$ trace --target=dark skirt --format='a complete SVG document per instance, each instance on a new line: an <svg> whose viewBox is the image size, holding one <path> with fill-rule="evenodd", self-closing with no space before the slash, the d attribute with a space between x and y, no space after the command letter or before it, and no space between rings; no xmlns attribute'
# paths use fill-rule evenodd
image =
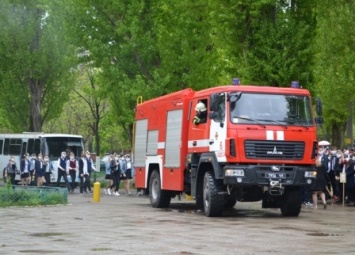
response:
<svg viewBox="0 0 355 255"><path fill-rule="evenodd" d="M127 169L125 175L126 175L126 179L132 179L132 173L131 169Z"/></svg>
<svg viewBox="0 0 355 255"><path fill-rule="evenodd" d="M27 173L23 173L21 174L21 178L28 178L30 175L28 172Z"/></svg>
<svg viewBox="0 0 355 255"><path fill-rule="evenodd" d="M110 174L106 174L105 179L109 180L113 179L112 178Z"/></svg>
<svg viewBox="0 0 355 255"><path fill-rule="evenodd" d="M326 178L326 173L323 167L317 167L316 170L317 170L317 174L316 178L313 182L310 187L310 191L312 192L319 191L325 192L326 190L327 181Z"/></svg>

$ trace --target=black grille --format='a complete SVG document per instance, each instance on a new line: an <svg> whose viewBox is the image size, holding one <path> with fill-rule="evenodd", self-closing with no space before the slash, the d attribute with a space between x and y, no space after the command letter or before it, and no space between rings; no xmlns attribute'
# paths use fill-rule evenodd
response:
<svg viewBox="0 0 355 255"><path fill-rule="evenodd" d="M262 159L302 159L304 154L304 142L297 142L275 141L245 141L245 157L251 159L255 158Z"/></svg>

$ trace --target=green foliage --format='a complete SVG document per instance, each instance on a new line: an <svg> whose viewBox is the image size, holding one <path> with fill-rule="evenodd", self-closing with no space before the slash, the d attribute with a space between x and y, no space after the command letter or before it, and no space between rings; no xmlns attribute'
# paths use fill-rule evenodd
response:
<svg viewBox="0 0 355 255"><path fill-rule="evenodd" d="M312 62L312 53L310 48L314 35L315 24L313 21L314 17L312 5L305 5L306 2L294 1L296 6L291 5L285 1L256 1L253 3L245 6L243 16L247 17L248 21L245 35L247 51L246 52L246 64L243 69L252 83L261 84L266 84L283 87L289 86L292 80L298 80L303 87L310 88L312 80L311 64Z"/></svg>
<svg viewBox="0 0 355 255"><path fill-rule="evenodd" d="M89 0L85 1L57 0L14 1L4 0L1 4L0 30L4 36L0 40L0 57L6 60L0 64L0 85L3 92L0 97L0 128L5 130L22 131L33 125L28 117L36 108L33 98L40 99L41 120L46 132L80 133L86 137L89 146L101 154L107 151L130 150L135 105L139 96L146 100L189 87L198 90L217 85L230 83L233 77L240 77L243 84L263 84L277 86L288 86L292 80L298 80L302 86L323 99L326 129L342 129L349 115L348 104L354 100L354 36L350 28L354 26L354 3L345 0L333 1L290 0L246 0L195 0L118 1L112 0L101 1ZM37 39L39 47L31 51L31 46ZM37 90L31 91L31 82L37 85ZM74 64L74 59L80 63L77 69ZM9 11L10 6L18 12Z"/></svg>
<svg viewBox="0 0 355 255"><path fill-rule="evenodd" d="M6 125L17 132L25 130L40 131L44 121L57 117L61 111L61 107L67 100L68 89L72 83L72 75L69 70L73 66L71 48L66 44L65 33L61 26L61 18L51 11L57 6L58 1L37 0L33 1L13 1L5 0L0 2L0 31L2 35L0 42L1 47L0 54L1 61L0 66L0 85L1 89L0 104L5 111ZM11 116L6 115L11 112Z"/></svg>
<svg viewBox="0 0 355 255"><path fill-rule="evenodd" d="M51 189L43 187L39 188L35 187L27 187L18 188L14 189L10 184L0 188L0 207L13 206L37 206L44 205L67 204L67 193L65 189L63 189L65 192L58 191L57 189Z"/></svg>
<svg viewBox="0 0 355 255"><path fill-rule="evenodd" d="M354 102L355 96L354 72L355 68L355 38L354 33L350 32L351 28L355 26L355 19L353 12L355 5L354 1L347 1L343 0L334 2L328 1L318 1L317 8L317 34L316 41L314 45L316 60L314 71L317 85L315 89L318 95L323 99L325 120L325 129L330 129L332 133L332 144L336 145L340 148L343 144L343 138L345 127L350 115L350 110L349 105Z"/></svg>

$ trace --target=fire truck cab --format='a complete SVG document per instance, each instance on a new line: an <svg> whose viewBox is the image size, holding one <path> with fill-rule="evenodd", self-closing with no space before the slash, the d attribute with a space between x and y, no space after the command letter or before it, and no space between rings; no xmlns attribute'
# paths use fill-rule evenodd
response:
<svg viewBox="0 0 355 255"><path fill-rule="evenodd" d="M234 207L237 202L262 201L262 208L280 208L283 216L298 216L301 210L301 187L313 183L317 174L313 168L317 153L316 124L322 122L321 111L321 102L317 99L317 119L313 114L309 91L298 87L286 88L262 86L240 86L237 81L235 85L219 86L197 91L186 89L140 103L136 106L135 121L134 152L134 165L136 173L136 187L149 195L152 206L158 208L168 207L172 197L184 193L191 195L195 199L197 208L204 210L206 216L221 216L224 209ZM196 114L196 105L201 102L206 106L207 117L203 122L196 124L193 120Z"/></svg>

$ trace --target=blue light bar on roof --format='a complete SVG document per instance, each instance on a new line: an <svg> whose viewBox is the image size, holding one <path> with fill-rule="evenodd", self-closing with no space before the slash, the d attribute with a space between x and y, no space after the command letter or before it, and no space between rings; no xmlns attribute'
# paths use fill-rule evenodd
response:
<svg viewBox="0 0 355 255"><path fill-rule="evenodd" d="M232 83L234 85L240 85L240 81L239 78L233 78Z"/></svg>
<svg viewBox="0 0 355 255"><path fill-rule="evenodd" d="M291 87L294 88L299 88L300 86L299 87L299 82L297 81L292 81L291 83Z"/></svg>

